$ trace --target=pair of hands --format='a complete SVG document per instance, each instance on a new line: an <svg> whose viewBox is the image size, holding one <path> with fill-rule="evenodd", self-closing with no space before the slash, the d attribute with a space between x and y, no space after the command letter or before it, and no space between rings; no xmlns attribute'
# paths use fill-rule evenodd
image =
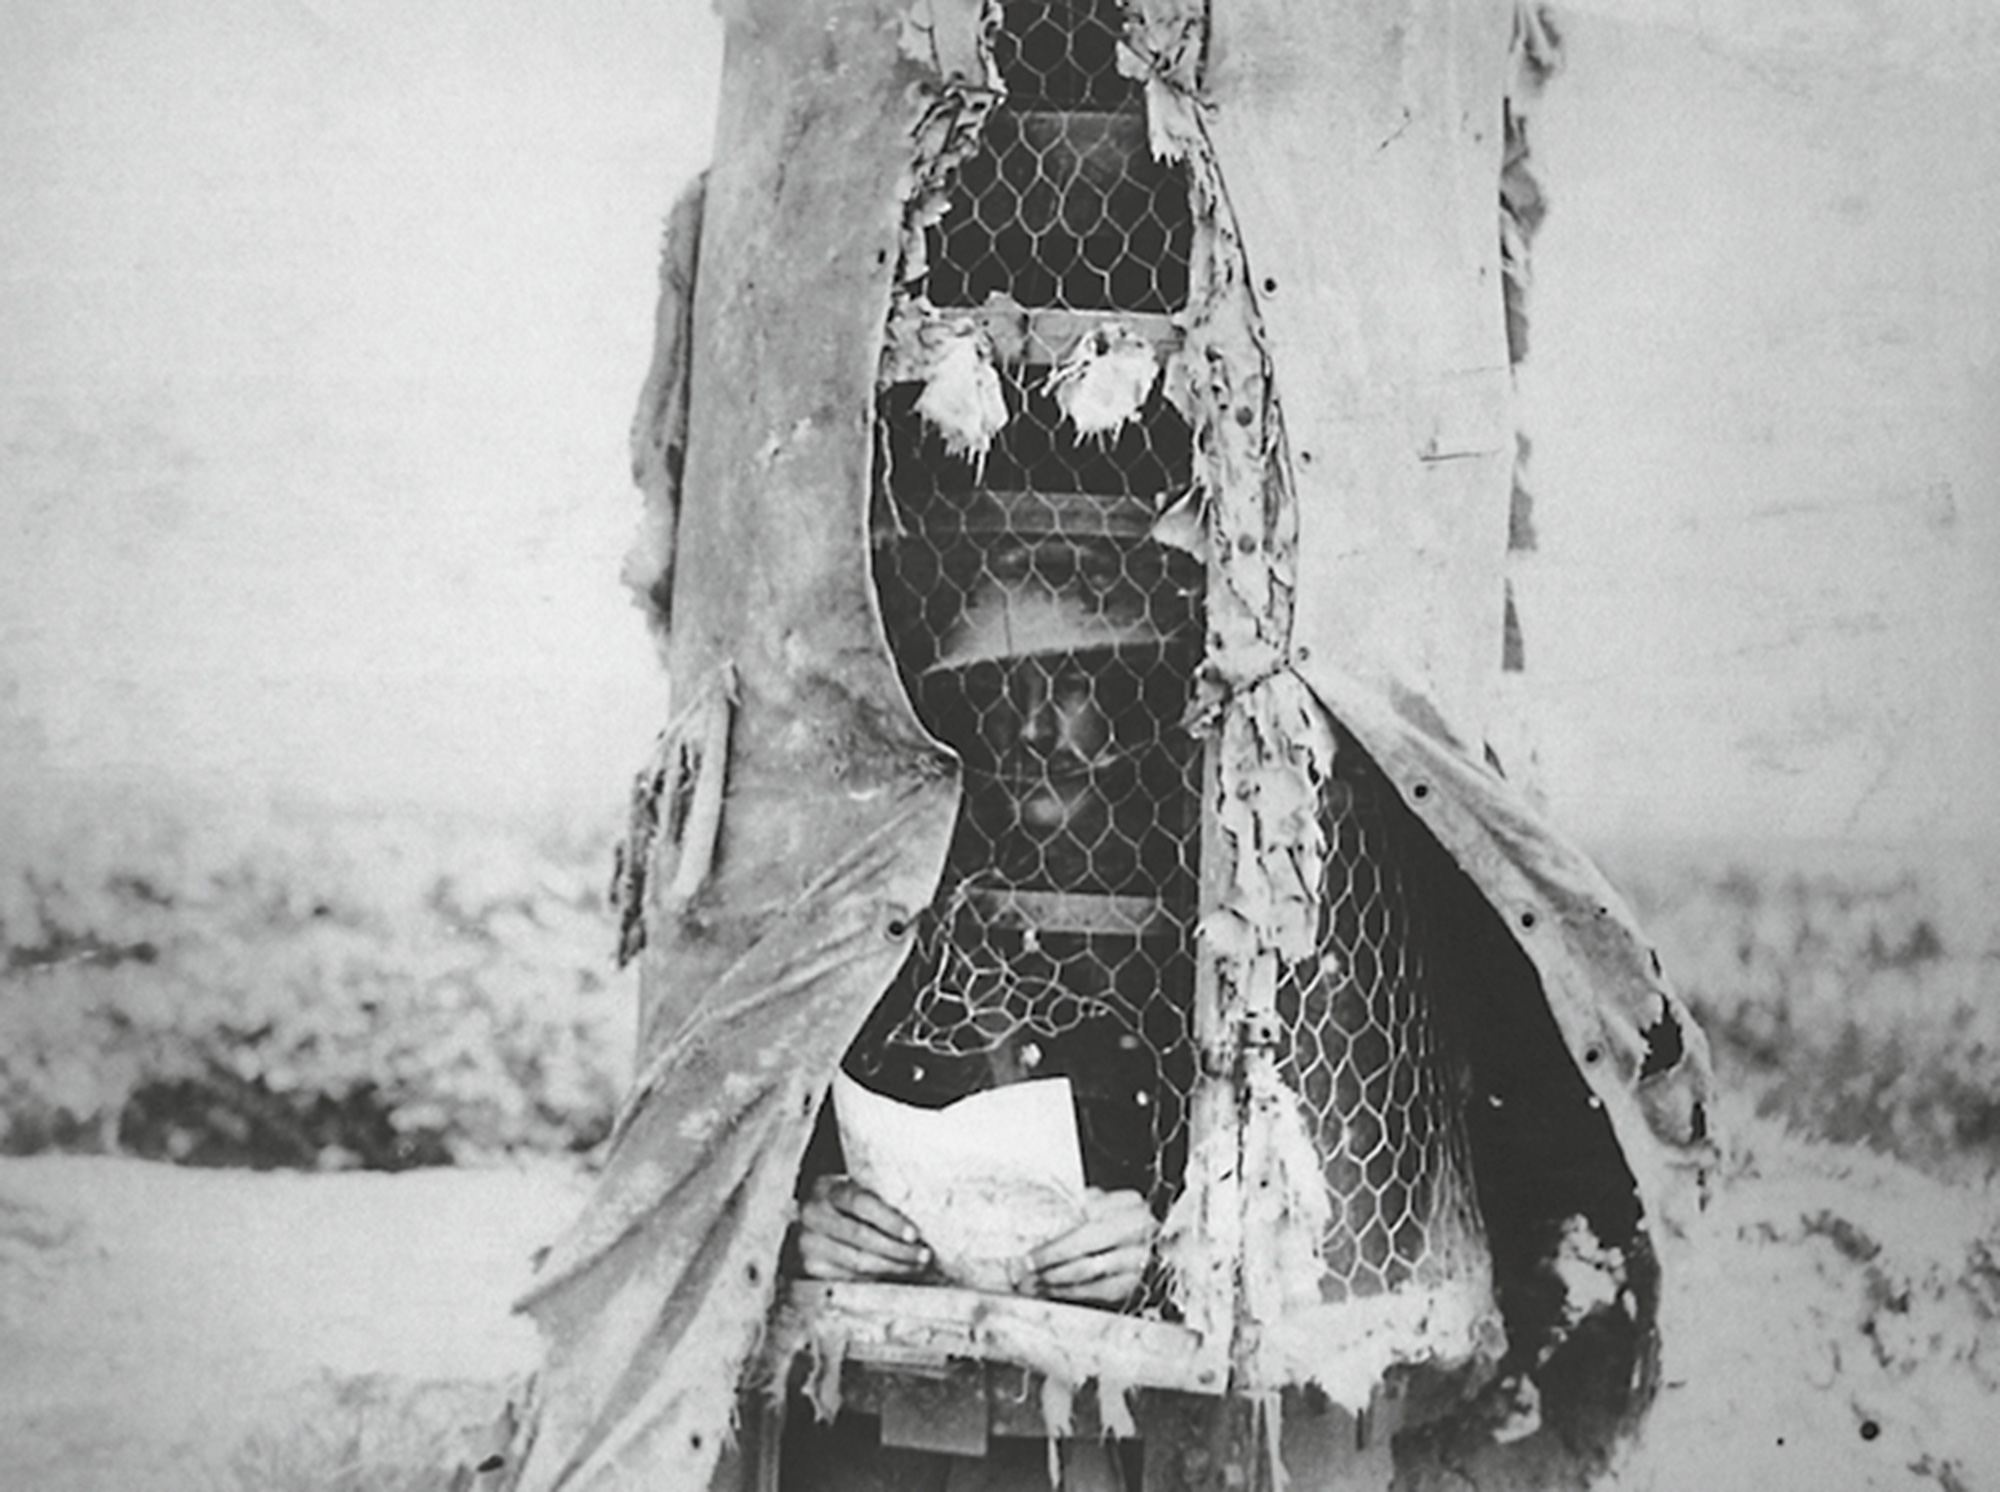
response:
<svg viewBox="0 0 2000 1492"><path fill-rule="evenodd" d="M870 1190L844 1175L816 1177L799 1213L796 1247L803 1274L824 1280L909 1281L922 1277L933 1263L933 1255L910 1220ZM1143 1197L1136 1191L1105 1192L1092 1188L1086 1192L1084 1220L1029 1253L1021 1292L1071 1302L1111 1306L1122 1304L1139 1290L1151 1253L1157 1224Z"/></svg>

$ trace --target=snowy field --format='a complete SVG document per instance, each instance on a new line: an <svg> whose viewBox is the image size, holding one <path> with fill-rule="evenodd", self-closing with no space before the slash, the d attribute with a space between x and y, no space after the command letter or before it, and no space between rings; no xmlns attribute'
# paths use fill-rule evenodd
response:
<svg viewBox="0 0 2000 1492"><path fill-rule="evenodd" d="M507 1305L586 1188L583 1153L623 1081L632 989L609 970L602 842L482 827L348 818L228 835L213 827L61 838L11 868L5 905L9 962L0 979L0 1092L10 1124L0 1165L0 1492L446 1488L447 1471L534 1359L533 1335ZM1718 1044L1729 1151L1708 1207L1666 1259L1665 1390L1617 1487L1668 1491L2000 1487L1989 1405L2000 1384L2000 1236L1991 976L2000 947L1990 856L1744 852L1656 848L1607 857ZM171 1158L287 1163L267 1171L165 1164ZM357 1167L452 1161L389 1173Z"/></svg>
<svg viewBox="0 0 2000 1492"><path fill-rule="evenodd" d="M326 1176L194 1169L112 1158L46 1157L0 1161L0 1486L11 1492L108 1492L139 1487L210 1492L391 1486L460 1450L459 1431L492 1418L511 1378L533 1362L534 1332L507 1307L529 1276L529 1254L568 1218L582 1192L575 1171L549 1167ZM368 1478L344 1479L348 1463L368 1465Z"/></svg>
<svg viewBox="0 0 2000 1492"><path fill-rule="evenodd" d="M532 1333L506 1310L534 1248L564 1222L583 1192L575 1171L546 1167L317 1176L193 1170L119 1159L48 1157L0 1161L0 1481L6 1492L288 1492L292 1489L443 1489L534 1354ZM1947 1186L1896 1163L1792 1137L1737 1107L1730 1160L1708 1209L1667 1264L1665 1386L1644 1439L1611 1486L1665 1492L1981 1489L2000 1486L2000 1443L1991 1432L1991 1400L2000 1381L2000 1201L1989 1186Z"/></svg>

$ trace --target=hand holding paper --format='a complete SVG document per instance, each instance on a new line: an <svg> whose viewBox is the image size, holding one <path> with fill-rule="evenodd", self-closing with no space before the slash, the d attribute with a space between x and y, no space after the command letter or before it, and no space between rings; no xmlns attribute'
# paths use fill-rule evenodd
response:
<svg viewBox="0 0 2000 1492"><path fill-rule="evenodd" d="M876 1094L840 1074L832 1091L850 1175L915 1226L945 1280L979 1289L1010 1292L1033 1288L1039 1272L1032 1252L1087 1222L1089 1216L1070 1084L1066 1078L1041 1079L976 1094L936 1111L903 1104Z"/></svg>
<svg viewBox="0 0 2000 1492"><path fill-rule="evenodd" d="M800 1211L797 1241L799 1267L808 1278L871 1281L913 1281L923 1277L933 1260L915 1225L861 1184L846 1176L823 1175L815 1178Z"/></svg>
<svg viewBox="0 0 2000 1492"><path fill-rule="evenodd" d="M1086 1195L1086 1218L1070 1230L1041 1244L1028 1254L1033 1292L1063 1300L1113 1306L1129 1301L1142 1284L1158 1226L1143 1196L1135 1191L1102 1192L1092 1188Z"/></svg>

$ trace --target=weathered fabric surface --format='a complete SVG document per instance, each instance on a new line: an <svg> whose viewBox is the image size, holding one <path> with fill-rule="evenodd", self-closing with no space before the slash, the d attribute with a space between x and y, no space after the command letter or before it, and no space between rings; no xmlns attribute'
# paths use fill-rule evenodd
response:
<svg viewBox="0 0 2000 1492"><path fill-rule="evenodd" d="M706 190L705 174L685 187L669 215L664 238L652 359L643 383L631 433L632 476L644 499L643 517L621 576L645 609L648 621L663 649L669 636L673 553L686 448L692 354L693 291L698 270L699 245Z"/></svg>
<svg viewBox="0 0 2000 1492"><path fill-rule="evenodd" d="M757 1339L815 1105L845 1045L906 952L909 924L934 890L955 813L955 769L911 716L880 634L865 556L873 390L901 224L899 178L908 166L919 73L900 53L892 6L863 3L740 8L730 22L725 111L707 189L689 371L689 430L677 535L670 671L689 751L671 748L647 880L639 1075L595 1198L543 1266L527 1305L548 1341L518 1483L526 1489L703 1487L730 1428L739 1370Z"/></svg>
<svg viewBox="0 0 2000 1492"><path fill-rule="evenodd" d="M1208 130L1262 316L1299 523L1294 651L1381 685L1419 686L1471 741L1482 731L1483 693L1498 672L1513 421L1500 280L1496 198L1502 160L1501 107L1508 71L1511 6L1458 0L1352 0L1308 7L1274 0L1226 0L1212 8Z"/></svg>
<svg viewBox="0 0 2000 1492"><path fill-rule="evenodd" d="M1331 7L1234 0L1212 7L1209 132L1261 309L1297 513L1297 581L1290 668L1364 746L1508 924L1541 977L1544 996L1584 1076L1610 1112L1650 1215L1670 1205L1677 1161L1704 1161L1711 1078L1705 1044L1620 898L1586 857L1535 813L1486 761L1487 691L1500 663L1513 422L1496 213L1513 7L1453 0L1363 0Z"/></svg>
<svg viewBox="0 0 2000 1492"><path fill-rule="evenodd" d="M527 1489L700 1488L729 1434L739 1374L758 1340L812 1113L846 1045L906 953L909 922L935 889L959 798L954 766L911 716L875 612L866 538L874 391L927 68L897 0L733 4L716 160L707 188L692 325L670 662L681 733L670 747L646 884L640 1072L597 1196L545 1264L528 1303L549 1344L516 1473ZM1676 1164L1702 1161L1710 1081L1704 1045L1614 892L1483 760L1479 681L1497 666L1510 442L1495 211L1506 7L1469 0L1368 0L1340 7L1216 0L1211 82L1213 143L1269 327L1269 370L1286 423L1298 509L1295 645L1278 672L1307 688L1358 740L1516 933L1579 1070L1604 1104L1652 1217L1662 1215Z"/></svg>

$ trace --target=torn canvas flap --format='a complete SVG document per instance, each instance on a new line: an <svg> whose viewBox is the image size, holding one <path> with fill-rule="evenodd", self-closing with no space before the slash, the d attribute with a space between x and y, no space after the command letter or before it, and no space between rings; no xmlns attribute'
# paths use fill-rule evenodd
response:
<svg viewBox="0 0 2000 1492"><path fill-rule="evenodd" d="M1207 130L1240 234L1284 421L1299 524L1295 642L1342 659L1348 671L1423 688L1468 739L1477 739L1498 657L1513 432L1495 220L1511 16L1508 6L1443 0L1376 0L1320 7L1242 0L1213 11Z"/></svg>
<svg viewBox="0 0 2000 1492"><path fill-rule="evenodd" d="M940 858L950 798L935 786L907 796L872 836L851 844L820 883L771 922L733 963L716 974L681 1026L655 1043L629 1097L611 1157L585 1211L543 1263L525 1303L550 1343L539 1386L542 1409L522 1487L619 1488L660 1483L702 1487L731 1420L739 1374L757 1340L775 1282L775 1262L810 1127L832 1068L907 947L886 929L906 922L923 866L906 866L927 832Z"/></svg>
<svg viewBox="0 0 2000 1492"><path fill-rule="evenodd" d="M604 1177L582 1217L549 1255L527 1301L548 1349L512 1474L524 1489L704 1487L730 1434L738 1383L773 1296L777 1253L815 1111L841 1052L907 952L911 921L933 894L958 802L955 766L911 715L882 638L866 563L869 421L907 190L922 71L899 52L894 5L860 1L824 7L741 6L730 22L724 108L703 207L701 273L692 298L685 492L700 495L679 512L669 670L676 699L701 698L705 680L733 679L728 710L708 712L703 753L715 802L704 865L649 908L642 968L638 1073ZM665 894L678 866L659 862L672 841L655 837L650 881ZM836 73L845 105L829 111L821 88Z"/></svg>
<svg viewBox="0 0 2000 1492"><path fill-rule="evenodd" d="M906 55L925 64L941 79L983 85L990 80L985 35L995 19L986 0L909 0L900 17L901 44Z"/></svg>
<svg viewBox="0 0 2000 1492"><path fill-rule="evenodd" d="M1493 768L1444 728L1441 718L1413 693L1395 697L1316 659L1301 669L1313 690L1395 785L1400 795L1505 925L1537 973L1544 1002L1582 1079L1610 1122L1651 1223L1673 1227L1696 1202L1699 1178L1715 1163L1714 1078L1706 1041L1621 897L1584 853L1551 825ZM1668 1044L1649 1037L1664 1021L1675 1031L1670 1062L1655 1054Z"/></svg>
<svg viewBox="0 0 2000 1492"><path fill-rule="evenodd" d="M662 247L653 352L635 412L630 437L633 478L643 497L642 516L622 566L621 578L645 610L657 641L663 645L669 628L673 553L686 451L693 301L705 191L705 174L687 185L669 213Z"/></svg>
<svg viewBox="0 0 2000 1492"><path fill-rule="evenodd" d="M1509 7L1444 0L1372 0L1333 8L1243 0L1213 13L1204 122L1229 220L1214 230L1239 248L1284 438L1274 446L1297 517L1296 584L1286 672L1302 680L1375 760L1512 931L1542 976L1548 1001L1577 1064L1635 1150L1705 1157L1706 1051L1623 905L1584 855L1552 829L1480 757L1483 682L1496 673L1513 438L1495 222L1514 17ZM1645 1072L1646 1030L1665 1018L1690 1035L1671 1071Z"/></svg>

